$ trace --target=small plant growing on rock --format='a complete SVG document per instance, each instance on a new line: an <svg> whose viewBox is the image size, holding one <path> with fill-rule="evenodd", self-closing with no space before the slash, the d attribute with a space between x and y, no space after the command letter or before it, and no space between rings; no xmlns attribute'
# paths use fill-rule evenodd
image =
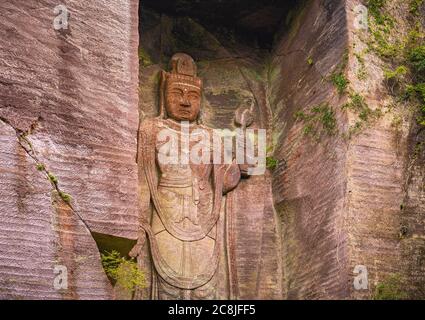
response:
<svg viewBox="0 0 425 320"><path fill-rule="evenodd" d="M423 101L424 105L425 103L425 83L420 83L416 85L408 85L406 88L406 94L409 99L412 98L418 98L418 99Z"/></svg>
<svg viewBox="0 0 425 320"><path fill-rule="evenodd" d="M43 163L37 163L36 165L36 169L39 171L44 171L45 169L45 167Z"/></svg>
<svg viewBox="0 0 425 320"><path fill-rule="evenodd" d="M409 54L409 60L415 72L418 76L418 78L422 79L423 80L425 76L425 45L421 45L412 49Z"/></svg>
<svg viewBox="0 0 425 320"><path fill-rule="evenodd" d="M309 57L307 60L308 65L312 66L314 63L314 61L312 57Z"/></svg>
<svg viewBox="0 0 425 320"><path fill-rule="evenodd" d="M383 281L377 284L373 297L374 300L402 300L407 299L407 294L402 290L403 282L399 274L392 274Z"/></svg>
<svg viewBox="0 0 425 320"><path fill-rule="evenodd" d="M300 112L296 112L294 115L296 121L301 121L305 124L303 129L304 135L309 135L313 137L317 138L324 133L328 135L334 135L337 130L335 114L334 110L330 107L328 103L325 103L312 107L309 113Z"/></svg>
<svg viewBox="0 0 425 320"><path fill-rule="evenodd" d="M364 97L361 95L357 93L353 93L351 94L350 95L350 101L344 105L343 106L342 108L345 108L353 111L359 114L363 114L363 116L359 118L363 118L363 120L367 120L367 116L366 116L371 110L366 102Z"/></svg>
<svg viewBox="0 0 425 320"><path fill-rule="evenodd" d="M58 181L57 177L50 173L48 173L48 179L55 185L57 185Z"/></svg>
<svg viewBox="0 0 425 320"><path fill-rule="evenodd" d="M357 115L359 119L349 130L349 136L353 135L357 133L369 123L374 120L376 120L382 116L381 110L379 109L372 110L366 102L365 98L361 95L357 93L351 93L349 102L342 106L343 109L347 109L353 111Z"/></svg>
<svg viewBox="0 0 425 320"><path fill-rule="evenodd" d="M424 0L410 0L408 6L409 6L410 18L407 24L408 28L407 35L400 35L398 28L400 25L400 20L396 15L392 16L390 1L386 0L369 0L367 3L370 14L369 25L372 37L368 40L369 49L381 57L384 62L388 64L391 68L397 66L395 70L388 70L384 72L385 77L384 81L388 89L388 92L400 100L408 101L415 106L415 111L418 125L425 126L425 100L420 92L421 90L421 84L425 82L425 47L424 43L425 37L424 28L418 20L420 13L420 8L424 4Z"/></svg>
<svg viewBox="0 0 425 320"><path fill-rule="evenodd" d="M107 276L111 279L114 284L118 285L127 290L132 291L132 292L138 288L143 288L146 286L145 281L145 276L143 272L139 270L136 262L132 259L126 259L125 257L121 257L120 253L115 250L110 251L112 252L106 252L101 254L101 262Z"/></svg>
<svg viewBox="0 0 425 320"><path fill-rule="evenodd" d="M417 118L417 122L422 126L425 126L425 83L419 83L415 85L408 85L406 88L406 95L407 99L416 99L419 103L420 104L419 113Z"/></svg>
<svg viewBox="0 0 425 320"><path fill-rule="evenodd" d="M363 53L354 53L354 55L357 59L359 66L357 73L357 78L360 80L366 80L368 76L368 73L366 69L365 60L363 56Z"/></svg>
<svg viewBox="0 0 425 320"><path fill-rule="evenodd" d="M412 15L417 16L420 14L419 11L419 9L424 2L424 0L411 0L410 4L409 5L409 10Z"/></svg>
<svg viewBox="0 0 425 320"><path fill-rule="evenodd" d="M332 82L335 86L336 87L339 94L343 94L346 90L349 83L349 81L342 72L337 74L333 74L331 78Z"/></svg>
<svg viewBox="0 0 425 320"><path fill-rule="evenodd" d="M146 67L154 64L151 58L144 48L140 47L139 47L138 51L139 61L141 65L141 66Z"/></svg>
<svg viewBox="0 0 425 320"><path fill-rule="evenodd" d="M341 62L338 64L333 72L330 76L328 80L329 80L333 83L337 90L340 95L344 94L348 86L349 82L345 75L345 71L347 67L348 64L349 54L348 50L345 50L344 54L342 56Z"/></svg>
<svg viewBox="0 0 425 320"><path fill-rule="evenodd" d="M394 70L385 70L384 73L385 80L388 87L392 94L393 92L394 94L395 89L400 87L404 80L408 72L408 68L407 67L402 65L398 67Z"/></svg>
<svg viewBox="0 0 425 320"><path fill-rule="evenodd" d="M68 204L70 204L72 200L72 197L68 194L64 192L60 191L59 194L59 195L62 199L62 200Z"/></svg>
<svg viewBox="0 0 425 320"><path fill-rule="evenodd" d="M269 156L267 157L266 158L266 165L267 169L274 170L276 169L279 163L279 161L273 157Z"/></svg>
<svg viewBox="0 0 425 320"><path fill-rule="evenodd" d="M273 150L273 146L268 146L266 152L267 152L266 163L266 168L270 170L274 170L278 167L279 161L278 159L274 158L272 154Z"/></svg>

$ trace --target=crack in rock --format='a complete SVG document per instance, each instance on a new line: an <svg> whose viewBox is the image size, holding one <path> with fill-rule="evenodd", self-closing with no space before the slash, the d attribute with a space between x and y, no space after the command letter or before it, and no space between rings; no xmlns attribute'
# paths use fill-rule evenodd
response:
<svg viewBox="0 0 425 320"><path fill-rule="evenodd" d="M63 197L67 194L59 188L57 180L52 173L47 170L42 162L37 158L36 153L33 146L31 142L27 137L35 127L36 123L32 124L28 130L24 131L16 128L4 117L0 117L0 122L2 122L10 127L15 131L19 145L23 148L29 157L34 160L37 166L37 170L44 173L46 178L51 183L53 190L51 191L56 191L61 199L70 209L75 215L84 225L90 233L92 235L91 229L80 215L72 206L69 202L64 200Z"/></svg>

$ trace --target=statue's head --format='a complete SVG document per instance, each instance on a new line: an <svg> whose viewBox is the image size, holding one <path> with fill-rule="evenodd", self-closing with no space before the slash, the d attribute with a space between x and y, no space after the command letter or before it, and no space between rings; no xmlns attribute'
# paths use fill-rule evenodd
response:
<svg viewBox="0 0 425 320"><path fill-rule="evenodd" d="M171 58L170 65L170 72L162 72L161 93L162 97L161 102L161 114L164 118L167 116L177 121L187 121L192 122L197 120L200 112L202 80L196 76L196 65L193 59L185 53L177 53Z"/></svg>

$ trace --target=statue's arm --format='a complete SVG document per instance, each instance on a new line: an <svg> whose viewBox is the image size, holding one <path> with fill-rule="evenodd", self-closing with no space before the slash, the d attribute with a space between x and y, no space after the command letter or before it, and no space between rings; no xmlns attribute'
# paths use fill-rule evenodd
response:
<svg viewBox="0 0 425 320"><path fill-rule="evenodd" d="M229 165L225 165L225 169L223 185L223 192L224 194L231 191L236 188L242 178L248 178L250 177L249 172L249 168L251 168L254 166L251 164L246 164L248 163L241 164L237 164L236 161L235 156L233 162L233 163Z"/></svg>
<svg viewBox="0 0 425 320"><path fill-rule="evenodd" d="M235 160L233 163L229 165L225 165L224 169L223 184L223 194L225 194L231 191L236 188L240 181L241 177L241 171L239 165L235 163Z"/></svg>
<svg viewBox="0 0 425 320"><path fill-rule="evenodd" d="M146 235L145 230L141 227L142 223L149 224L151 223L152 210L151 201L151 196L150 191L145 172L143 157L143 150L145 146L142 144L146 143L147 139L142 136L148 134L150 124L147 122L140 126L139 130L138 141L138 147L137 160L139 181L138 186L138 207L139 221L138 240L136 244L130 252L130 256L135 257L140 253L146 240Z"/></svg>
<svg viewBox="0 0 425 320"><path fill-rule="evenodd" d="M241 177L245 178L249 178L250 176L248 172L248 169L253 166L252 165L246 164L239 164L239 168L241 173Z"/></svg>

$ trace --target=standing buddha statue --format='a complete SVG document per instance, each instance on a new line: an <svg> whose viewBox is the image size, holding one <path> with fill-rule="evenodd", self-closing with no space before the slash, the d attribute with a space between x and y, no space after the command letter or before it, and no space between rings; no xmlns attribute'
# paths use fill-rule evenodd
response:
<svg viewBox="0 0 425 320"><path fill-rule="evenodd" d="M152 266L152 277L150 284L152 299L223 299L232 298L232 276L228 261L228 238L226 227L225 194L236 188L242 176L247 175L247 167L236 163L216 164L212 159L213 151L209 142L207 148L199 148L199 143L204 133L213 138L212 129L202 124L200 119L202 80L196 76L196 65L191 57L182 53L177 53L171 59L170 72L162 72L160 91L160 115L156 118L144 120L139 131L139 140L138 161L142 185L141 190L142 206L140 214L141 233L138 241L130 254L141 260L149 259ZM173 150L166 151L178 154L178 161L163 161L165 145L171 142L162 137L167 136L176 138L172 145ZM191 150L195 145L205 153L200 156L209 160L196 163L189 161ZM149 243L149 255L141 254L147 236Z"/></svg>

